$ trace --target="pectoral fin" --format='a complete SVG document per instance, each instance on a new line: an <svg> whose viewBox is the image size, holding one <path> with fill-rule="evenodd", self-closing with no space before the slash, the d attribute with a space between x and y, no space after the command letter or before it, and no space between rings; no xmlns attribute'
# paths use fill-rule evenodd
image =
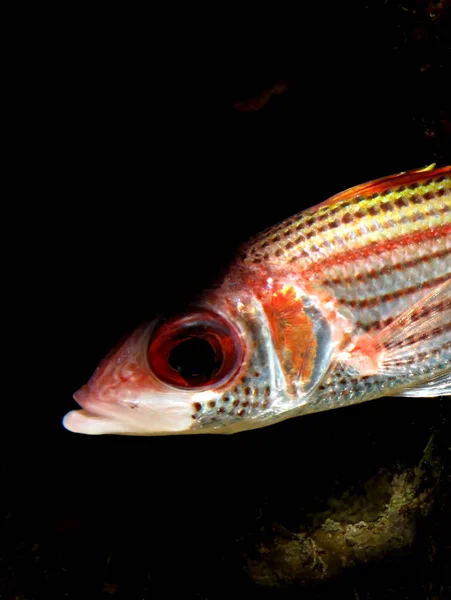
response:
<svg viewBox="0 0 451 600"><path fill-rule="evenodd" d="M408 371L410 365L423 361L426 355L439 351L443 356L450 356L449 342L451 341L451 280L448 280L435 288L427 295L410 309L402 314L374 338L374 343L380 352L380 367L384 373L402 375Z"/></svg>
<svg viewBox="0 0 451 600"><path fill-rule="evenodd" d="M379 374L399 377L408 383L410 378L420 381L420 386L414 384L401 394L407 396L434 396L451 394L451 280L448 280L438 286L410 309L402 314L375 336L362 336L350 353L349 364L368 374Z"/></svg>
<svg viewBox="0 0 451 600"><path fill-rule="evenodd" d="M426 383L419 387L405 389L402 394L397 395L401 397L428 397L447 396L451 396L451 366L445 370L445 372L435 378L430 380Z"/></svg>

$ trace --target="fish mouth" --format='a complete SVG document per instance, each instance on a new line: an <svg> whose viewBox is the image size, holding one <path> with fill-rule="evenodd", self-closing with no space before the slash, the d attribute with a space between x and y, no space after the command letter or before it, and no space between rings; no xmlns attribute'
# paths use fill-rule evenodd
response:
<svg viewBox="0 0 451 600"><path fill-rule="evenodd" d="M70 410L63 418L63 426L69 431L76 433L81 433L91 435L95 435L113 433L120 433L125 427L116 419L112 418L112 410L99 401L93 401L88 385L86 385L72 395L81 409Z"/></svg>
<svg viewBox="0 0 451 600"><path fill-rule="evenodd" d="M115 424L114 420L108 419L92 413L85 409L79 409L77 410L73 410L66 414L63 419L63 426L69 431L76 433L81 433L91 435L95 435L113 433L120 433L115 431Z"/></svg>
<svg viewBox="0 0 451 600"><path fill-rule="evenodd" d="M73 398L77 403L80 406L84 409L88 410L87 406L89 403L89 399L92 394L90 388L88 384L81 387L78 391L73 394Z"/></svg>
<svg viewBox="0 0 451 600"><path fill-rule="evenodd" d="M156 397L152 392L137 404L128 406L115 402L102 400L91 391L89 385L85 385L72 396L82 409L73 410L65 415L62 422L64 427L71 432L92 435L108 434L146 436L188 433L192 432L193 418L191 404L179 396L168 396Z"/></svg>

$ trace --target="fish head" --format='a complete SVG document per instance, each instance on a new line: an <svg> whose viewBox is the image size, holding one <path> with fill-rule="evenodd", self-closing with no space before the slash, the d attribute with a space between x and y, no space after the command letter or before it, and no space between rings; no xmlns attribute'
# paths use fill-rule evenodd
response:
<svg viewBox="0 0 451 600"><path fill-rule="evenodd" d="M115 347L101 363L87 384L73 395L81 409L69 412L62 423L70 431L88 434L158 435L201 433L228 433L260 427L290 416L304 404L321 377L330 359L330 329L326 320L306 298L296 297L286 287L275 291L266 289L264 295L248 290L226 294L216 293L184 313L152 321L141 326Z"/></svg>

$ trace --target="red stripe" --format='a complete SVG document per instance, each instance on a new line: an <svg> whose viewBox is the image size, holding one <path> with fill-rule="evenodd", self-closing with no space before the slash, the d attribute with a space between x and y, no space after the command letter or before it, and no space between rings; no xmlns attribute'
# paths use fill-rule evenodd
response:
<svg viewBox="0 0 451 600"><path fill-rule="evenodd" d="M422 319L434 313L443 312L447 310L451 310L451 300L447 299L446 300L424 307L417 313L415 315L416 320ZM365 332L374 332L378 330L381 330L390 325L397 317L396 315L384 319L378 320L374 320L371 322L366 323L359 321L355 322L357 327L365 330Z"/></svg>
<svg viewBox="0 0 451 600"><path fill-rule="evenodd" d="M439 227L401 236L394 239L374 243L351 251L347 251L337 254L311 265L305 272L310 272L323 271L325 267L329 267L362 259L369 257L412 244L418 244L424 241L445 236L451 234L451 224Z"/></svg>
<svg viewBox="0 0 451 600"><path fill-rule="evenodd" d="M410 286L393 292L386 293L380 296L372 296L362 300L349 300L342 298L337 301L341 304L349 306L353 308L372 308L382 303L389 302L410 294L435 287L449 280L449 275L445 275L434 279L430 281L424 282L419 285Z"/></svg>
<svg viewBox="0 0 451 600"><path fill-rule="evenodd" d="M378 270L373 268L369 271L360 273L354 276L340 277L336 277L323 281L324 285L347 284L352 284L356 280L360 282L364 281L377 279L384 275L390 274L393 270L402 271L429 262L436 259L442 259L451 255L451 248L429 254L425 254L414 259L400 263L390 264Z"/></svg>

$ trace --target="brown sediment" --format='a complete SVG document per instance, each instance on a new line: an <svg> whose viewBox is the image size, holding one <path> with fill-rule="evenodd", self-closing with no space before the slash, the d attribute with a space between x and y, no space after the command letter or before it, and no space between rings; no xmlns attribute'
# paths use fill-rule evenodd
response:
<svg viewBox="0 0 451 600"><path fill-rule="evenodd" d="M330 580L359 565L393 556L411 546L415 542L418 519L428 513L432 506L434 483L424 490L421 486L422 472L421 467L408 469L394 476L383 470L367 482L364 495L359 496L347 491L339 498L332 498L326 511L308 515L312 523L310 531L291 532L277 523L273 524L272 535L261 541L252 554L246 557L246 570L254 582L263 586L276 587L294 585L304 585L309 582Z"/></svg>

